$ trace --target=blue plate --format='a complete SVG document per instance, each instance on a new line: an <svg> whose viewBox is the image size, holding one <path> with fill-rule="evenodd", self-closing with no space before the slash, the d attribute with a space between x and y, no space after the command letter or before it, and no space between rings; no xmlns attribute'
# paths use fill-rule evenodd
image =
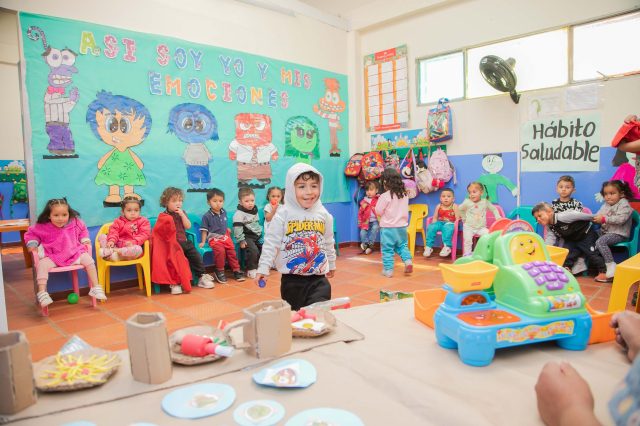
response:
<svg viewBox="0 0 640 426"><path fill-rule="evenodd" d="M206 383L193 385L173 391L166 395L162 401L162 407L165 412L173 417L191 419L201 418L213 415L225 410L233 404L236 396L235 389L228 385L217 383Z"/></svg>
<svg viewBox="0 0 640 426"><path fill-rule="evenodd" d="M317 373L315 367L308 361L301 359L288 359L269 366L259 371L252 376L254 381L261 385L282 388L306 388L317 381Z"/></svg>
<svg viewBox="0 0 640 426"><path fill-rule="evenodd" d="M364 424L360 418L351 412L345 410L330 408L317 408L306 410L297 414L288 421L285 426L306 426L312 424L315 422L322 424L327 423L327 424L343 426L364 426Z"/></svg>
<svg viewBox="0 0 640 426"><path fill-rule="evenodd" d="M234 410L234 419L240 426L271 426L276 424L284 417L285 411L284 407L278 402L270 400L254 400L243 403Z"/></svg>

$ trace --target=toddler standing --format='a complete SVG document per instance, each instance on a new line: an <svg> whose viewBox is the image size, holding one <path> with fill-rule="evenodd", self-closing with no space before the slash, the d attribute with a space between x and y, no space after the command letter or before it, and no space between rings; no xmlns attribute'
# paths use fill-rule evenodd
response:
<svg viewBox="0 0 640 426"><path fill-rule="evenodd" d="M283 190L279 187L273 186L268 189L266 197L267 203L264 207L264 233L266 234L270 223L277 211L277 210L284 200L283 194Z"/></svg>
<svg viewBox="0 0 640 426"><path fill-rule="evenodd" d="M596 276L595 281L600 282L612 282L614 276L616 264L614 260L610 247L629 238L632 224L632 215L633 211L628 201L634 195L626 182L618 180L614 180L603 183L600 193L604 198L605 202L593 218L593 221L601 225L600 235L595 244L598 250L604 259L606 270L604 274L601 273Z"/></svg>
<svg viewBox="0 0 640 426"><path fill-rule="evenodd" d="M496 220L500 219L501 215L488 198L482 199L484 188L482 184L478 182L471 182L467 187L468 194L469 198L464 200L458 208L460 217L464 223L463 228L463 255L467 256L472 253L473 239L474 235L482 236L488 233L486 217L487 209L493 213Z"/></svg>
<svg viewBox="0 0 640 426"><path fill-rule="evenodd" d="M375 207L378 201L378 183L375 181L368 181L365 185L365 196L360 203L358 215L358 227L360 230L360 238L361 242L360 247L365 254L370 254L372 251L379 232L379 226L378 219L375 212Z"/></svg>
<svg viewBox="0 0 640 426"><path fill-rule="evenodd" d="M249 187L243 187L239 189L238 196L239 201L238 208L233 217L233 230L235 239L244 253L245 262L247 271L247 276L252 279L256 277L258 262L262 246L259 241L262 234L262 227L259 222L258 210L255 204L255 195L253 190Z"/></svg>
<svg viewBox="0 0 640 426"><path fill-rule="evenodd" d="M143 253L142 245L150 238L151 230L150 224L148 219L140 215L141 203L139 199L134 197L125 197L121 204L121 216L112 222L107 235L102 234L97 237L101 247L99 255L104 258L112 261L127 260L132 260L140 257Z"/></svg>
<svg viewBox="0 0 640 426"><path fill-rule="evenodd" d="M38 263L36 280L38 289L37 294L37 299L42 308L54 302L47 291L47 286L49 271L55 267L61 267L79 264L85 267L91 288L88 295L101 300L107 299L102 287L98 282L96 266L91 254L91 242L87 227L81 219L79 213L70 207L65 198L49 200L38 217L36 224L30 226L24 236L24 240L29 251L33 252L38 250L40 244L44 251L44 256Z"/></svg>
<svg viewBox="0 0 640 426"><path fill-rule="evenodd" d="M376 214L380 217L381 237L381 247L383 267L382 274L389 278L393 276L394 260L394 254L398 253L405 265L404 271L406 275L413 272L412 257L408 247L407 227L408 223L408 197L399 172L392 168L386 168L382 175L382 184L385 191L379 198L375 208Z"/></svg>
<svg viewBox="0 0 640 426"><path fill-rule="evenodd" d="M428 258L433 252L433 246L437 232L441 232L441 237L443 246L439 255L445 257L451 254L452 241L452 237L455 230L455 221L459 216L458 207L454 202L454 191L449 188L443 188L440 197L440 203L437 205L433 215L433 219L427 229L427 240L423 255Z"/></svg>

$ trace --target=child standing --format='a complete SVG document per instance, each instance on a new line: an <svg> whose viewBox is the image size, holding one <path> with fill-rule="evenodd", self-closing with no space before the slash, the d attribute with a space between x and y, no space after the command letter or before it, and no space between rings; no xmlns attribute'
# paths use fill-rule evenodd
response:
<svg viewBox="0 0 640 426"><path fill-rule="evenodd" d="M361 242L360 246L363 252L367 255L371 253L379 231L379 226L378 219L375 212L375 207L378 201L378 183L375 181L368 181L365 185L365 196L360 203L358 215L358 227L360 230L360 238Z"/></svg>
<svg viewBox="0 0 640 426"><path fill-rule="evenodd" d="M97 237L101 247L99 255L104 258L112 261L127 260L132 260L140 257L143 253L142 245L150 238L151 230L150 224L148 219L140 215L141 205L140 200L134 197L126 197L121 203L121 216L114 221L110 227L107 235L103 234Z"/></svg>
<svg viewBox="0 0 640 426"><path fill-rule="evenodd" d="M633 211L628 201L634 195L626 182L618 180L614 180L603 183L600 193L604 198L605 202L593 218L593 222L601 224L600 235L595 244L598 250L604 259L606 270L605 274L600 273L594 280L598 282L612 282L614 276L616 263L613 258L610 247L629 238L632 224L632 215Z"/></svg>
<svg viewBox="0 0 640 426"><path fill-rule="evenodd" d="M333 278L336 267L335 262L336 257L333 232L333 218L320 202L323 186L323 178L319 171L309 164L297 163L288 170L286 178L285 205L278 207L279 213L273 217L265 239L257 273L256 282L267 281L271 266L275 261L278 271L282 274L280 291L282 299L288 302L294 311L313 303L331 299L331 286L327 278Z"/></svg>
<svg viewBox="0 0 640 426"><path fill-rule="evenodd" d="M558 238L564 239L566 247L570 250L564 263L564 268L571 269L579 256L585 256L589 262L593 267L597 268L599 273L604 273L606 269L603 258L595 247L595 243L598 237L594 230L592 221L593 215L573 210L568 210L563 212L555 213L551 205L547 203L543 202L533 206L532 213L540 225L546 226L545 244L554 246Z"/></svg>
<svg viewBox="0 0 640 426"><path fill-rule="evenodd" d="M91 288L88 295L101 300L107 299L102 287L98 282L96 266L91 254L91 243L87 227L79 217L79 213L70 207L65 198L49 200L38 217L35 225L30 226L24 237L27 248L32 252L37 251L40 244L44 250L44 257L38 263L36 282L38 287L37 299L42 308L54 302L47 291L49 270L53 268L79 264L85 267Z"/></svg>
<svg viewBox="0 0 640 426"><path fill-rule="evenodd" d="M408 197L399 172L392 168L386 168L382 175L382 185L385 191L379 198L375 208L376 214L380 217L381 239L381 247L383 266L382 274L389 278L393 276L394 260L394 254L398 253L405 265L404 271L406 275L413 272L412 257L408 247L407 229L408 221Z"/></svg>
<svg viewBox="0 0 640 426"><path fill-rule="evenodd" d="M247 276L252 279L256 277L258 261L262 247L259 241L262 234L262 227L259 222L258 210L255 204L255 195L253 190L249 187L241 187L238 192L238 197L239 201L238 208L233 217L233 230L236 241L244 252L244 256L247 270Z"/></svg>
<svg viewBox="0 0 640 426"><path fill-rule="evenodd" d="M210 208L202 218L201 226L200 230L201 234L201 240L200 247L204 247L206 241L212 249L215 263L214 276L217 281L221 283L227 283L227 279L224 271L225 269L225 260L232 269L236 281L245 281L244 275L240 270L240 266L236 256L235 247L228 228L227 211L223 208L225 196L224 192L219 189L215 188L207 192L207 202Z"/></svg>
<svg viewBox="0 0 640 426"><path fill-rule="evenodd" d="M579 212L583 212L583 204L579 201L571 197L575 191L575 181L573 177L569 175L564 175L559 177L556 186L556 190L559 197L552 201L552 207L555 213L564 212L570 210L574 210ZM587 270L587 266L584 257L580 256L571 269L572 274L579 274ZM567 247L561 238L555 243L560 247Z"/></svg>
<svg viewBox="0 0 640 426"><path fill-rule="evenodd" d="M283 195L283 191L280 187L273 186L268 189L266 197L267 199L267 203L264 207L264 232L266 236L266 234L270 223L277 211L277 210L284 200Z"/></svg>
<svg viewBox="0 0 640 426"><path fill-rule="evenodd" d="M209 289L214 287L214 282L212 276L206 273L202 258L192 242L187 239L185 231L191 228L191 223L188 218L182 207L184 196L182 189L173 187L168 187L163 192L160 199L160 206L167 208L162 214L167 214L173 219L176 230L176 239L189 263L190 266L198 280L197 286L203 288ZM181 294L183 291L181 285L171 285L171 294Z"/></svg>
<svg viewBox="0 0 640 426"><path fill-rule="evenodd" d="M440 197L440 202L436 207L431 224L427 227L427 240L423 255L428 258L433 252L433 246L437 232L441 232L441 237L443 246L439 255L445 257L451 254L452 238L455 228L455 221L459 216L458 207L454 202L454 191L449 188L443 188Z"/></svg>
<svg viewBox="0 0 640 426"><path fill-rule="evenodd" d="M464 200L458 208L459 215L463 222L463 255L467 256L472 253L473 239L474 235L482 236L488 233L486 217L487 209L492 212L496 220L500 219L501 215L488 198L482 198L484 191L484 186L478 182L472 182L467 186L468 196L470 198Z"/></svg>

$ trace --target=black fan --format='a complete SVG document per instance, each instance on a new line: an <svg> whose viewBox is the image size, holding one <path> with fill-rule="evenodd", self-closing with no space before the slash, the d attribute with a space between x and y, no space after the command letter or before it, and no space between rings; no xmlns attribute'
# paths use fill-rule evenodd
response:
<svg viewBox="0 0 640 426"><path fill-rule="evenodd" d="M479 65L480 71L484 79L495 89L502 92L509 92L510 96L514 103L518 104L520 96L521 95L516 92L517 78L514 71L515 61L512 57L505 60L493 55L489 55L482 58Z"/></svg>

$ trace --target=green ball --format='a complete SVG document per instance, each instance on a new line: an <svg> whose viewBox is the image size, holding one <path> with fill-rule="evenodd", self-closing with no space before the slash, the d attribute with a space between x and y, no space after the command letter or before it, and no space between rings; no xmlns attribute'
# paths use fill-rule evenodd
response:
<svg viewBox="0 0 640 426"><path fill-rule="evenodd" d="M77 294L72 292L67 297L67 299L68 303L73 304L74 304L78 303L79 297Z"/></svg>

